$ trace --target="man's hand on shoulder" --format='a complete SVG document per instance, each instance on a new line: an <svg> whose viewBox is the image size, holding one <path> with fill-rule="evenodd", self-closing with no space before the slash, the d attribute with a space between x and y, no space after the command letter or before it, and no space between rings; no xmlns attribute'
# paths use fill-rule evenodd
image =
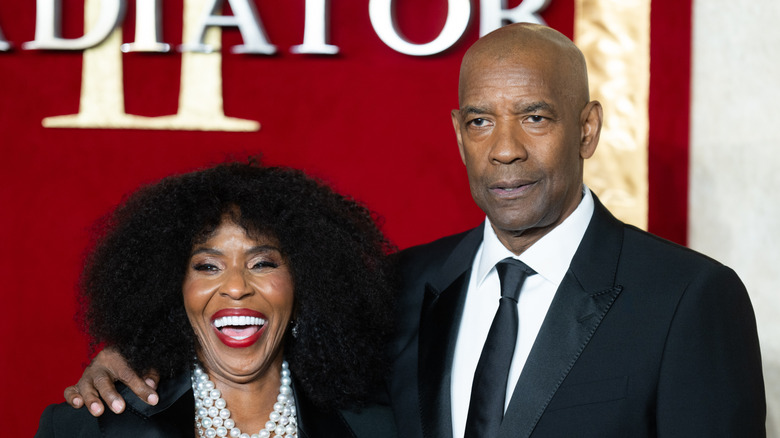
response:
<svg viewBox="0 0 780 438"><path fill-rule="evenodd" d="M66 388L64 394L67 403L77 409L86 405L93 416L97 417L103 414L104 409L103 400L108 404L110 409L115 413L121 413L125 407L125 401L116 390L115 382L119 381L123 383L142 400L151 405L156 405L159 399L155 390L160 377L155 373L151 373L142 379L130 368L119 352L110 348L106 348L97 354L85 371L77 384Z"/></svg>

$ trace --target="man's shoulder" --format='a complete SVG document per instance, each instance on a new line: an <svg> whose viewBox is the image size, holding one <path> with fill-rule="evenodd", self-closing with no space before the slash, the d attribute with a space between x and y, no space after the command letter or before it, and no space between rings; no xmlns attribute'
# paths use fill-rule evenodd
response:
<svg viewBox="0 0 780 438"><path fill-rule="evenodd" d="M474 232L476 228L455 234L439 238L430 242L413 246L405 249L399 252L399 256L403 259L416 258L423 258L440 255L442 253L449 253L470 233Z"/></svg>
<svg viewBox="0 0 780 438"><path fill-rule="evenodd" d="M737 291L744 294L744 285L734 270L718 261L704 254L629 225L625 227L623 248L621 253L618 274L623 282L650 285L668 292L685 289L690 285L705 285L710 290Z"/></svg>
<svg viewBox="0 0 780 438"><path fill-rule="evenodd" d="M666 267L680 265L686 267L724 267L721 263L706 255L641 229L633 225L625 223L615 217L594 195L594 213L583 241L590 242L585 245L587 251L602 251L605 247L604 240L617 243L620 248L620 256L621 264L634 261L638 263L645 263L647 268L658 267Z"/></svg>
<svg viewBox="0 0 780 438"><path fill-rule="evenodd" d="M480 233L481 225L475 228L459 233L443 237L427 243L414 246L405 249L396 254L397 263L402 273L408 275L423 271L429 271L443 265L449 257L463 241L467 237L477 237L472 233Z"/></svg>
<svg viewBox="0 0 780 438"><path fill-rule="evenodd" d="M628 256L646 259L654 260L659 263L675 265L682 264L687 266L710 267L718 267L723 266L720 262L702 253L643 230L631 225L625 225L624 242L624 250Z"/></svg>
<svg viewBox="0 0 780 438"><path fill-rule="evenodd" d="M625 223L616 218L594 197L595 207L593 216L570 268L580 280L594 284L604 284L612 282L628 287L668 294L681 293L689 285L706 285L711 288L713 284L731 285L733 289L745 289L738 276L732 269L701 253Z"/></svg>

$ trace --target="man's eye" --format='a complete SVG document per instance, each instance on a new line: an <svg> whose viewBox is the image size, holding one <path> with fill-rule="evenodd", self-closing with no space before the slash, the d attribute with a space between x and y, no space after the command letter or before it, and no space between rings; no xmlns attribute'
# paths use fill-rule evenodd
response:
<svg viewBox="0 0 780 438"><path fill-rule="evenodd" d="M488 121L482 118L475 118L468 122L470 126L478 127L482 127L486 125L487 125Z"/></svg>
<svg viewBox="0 0 780 438"><path fill-rule="evenodd" d="M533 123L540 123L544 121L545 119L545 117L537 115L532 115L528 117L528 120Z"/></svg>

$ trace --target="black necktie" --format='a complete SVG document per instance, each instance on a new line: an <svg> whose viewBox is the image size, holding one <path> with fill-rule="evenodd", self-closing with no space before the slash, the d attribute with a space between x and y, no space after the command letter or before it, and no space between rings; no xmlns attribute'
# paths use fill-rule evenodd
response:
<svg viewBox="0 0 780 438"><path fill-rule="evenodd" d="M510 257L498 262L496 266L501 285L501 297L499 306L492 323L475 372L465 432L465 438L486 437L496 436L503 417L508 375L516 343L519 322L517 303L520 291L527 276L535 274L533 270L519 260Z"/></svg>

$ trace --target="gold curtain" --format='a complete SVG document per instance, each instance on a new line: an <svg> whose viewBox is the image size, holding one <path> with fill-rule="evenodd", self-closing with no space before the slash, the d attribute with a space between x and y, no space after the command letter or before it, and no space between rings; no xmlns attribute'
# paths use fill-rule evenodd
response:
<svg viewBox="0 0 780 438"><path fill-rule="evenodd" d="M589 71L591 98L601 102L604 109L604 124L599 145L594 156L585 163L585 182L620 220L647 229L648 211L648 104L649 88L650 0L575 0L575 42L585 55Z"/></svg>

